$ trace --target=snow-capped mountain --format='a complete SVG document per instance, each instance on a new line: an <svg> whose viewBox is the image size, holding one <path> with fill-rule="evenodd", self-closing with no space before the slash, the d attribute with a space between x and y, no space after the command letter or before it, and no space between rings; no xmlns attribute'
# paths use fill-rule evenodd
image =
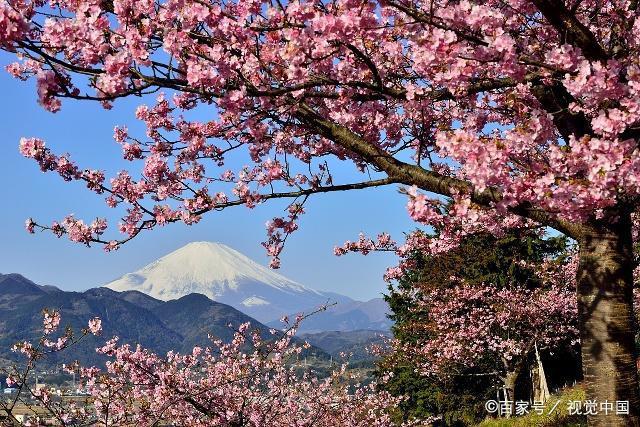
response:
<svg viewBox="0 0 640 427"><path fill-rule="evenodd" d="M259 264L237 251L221 243L203 242L193 242L157 260L135 272L126 274L120 278L103 286L118 291L137 290L158 299L166 301L180 298L191 293L200 293L216 301L230 305L262 322L273 321L285 314L308 309L325 303L329 300L341 303L348 303L354 301L346 296L328 292L322 292L310 289L277 273L270 269Z"/></svg>

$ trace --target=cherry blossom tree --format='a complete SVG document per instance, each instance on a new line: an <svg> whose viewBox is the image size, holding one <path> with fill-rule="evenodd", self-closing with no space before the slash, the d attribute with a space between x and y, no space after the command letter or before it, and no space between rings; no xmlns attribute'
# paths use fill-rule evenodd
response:
<svg viewBox="0 0 640 427"><path fill-rule="evenodd" d="M527 366L528 358L536 348L553 351L576 344L577 339L575 295L565 289L530 290L517 288L497 290L491 285L481 287L462 285L442 292L432 292L423 296L416 305L428 311L428 320L413 325L413 333L425 337L417 342L395 349L417 361L423 375L447 376L470 368L493 365L494 371L488 374L494 374L501 380L506 400L515 403L514 393L518 376Z"/></svg>
<svg viewBox="0 0 640 427"><path fill-rule="evenodd" d="M388 299L395 318L393 350L384 362L384 366L412 366L424 384L453 384L487 376L487 386L492 383L502 389L502 399L511 402L511 410L504 408L504 415L515 414L515 392L518 379L522 372L533 366L529 364L534 354L576 351L578 342L577 311L575 296L576 255L563 239L545 237L541 230L520 230L515 233L507 233L499 239L485 234L466 236L454 250L428 258L412 252L403 262L408 272L396 286L391 286Z"/></svg>
<svg viewBox="0 0 640 427"><path fill-rule="evenodd" d="M142 348L119 343L118 337L111 338L97 351L109 358L105 369L79 366L76 361L64 366L67 371L80 373L83 386L90 395L84 400L55 399L50 389L33 387L28 377L46 357L53 353L62 353L88 335L101 333L101 323L99 318L90 319L87 326L77 337L69 327L57 338L52 338L58 331L61 319L58 311L46 310L44 314L44 332L38 343L20 342L13 350L24 355L25 363L7 370L7 383L18 390L10 401L0 400L0 406L15 425L21 425L13 414L16 403L23 402L33 408L31 401L37 402L58 425L67 426L179 425L184 426L301 426L372 426L383 427L391 425L390 411L400 399L378 390L376 382L363 387L345 364L322 380L308 370L300 374L295 363L297 357L308 344L294 345L291 340L304 316L300 316L283 332L273 330L274 340L264 341L258 330L251 331L249 323L241 324L230 343L213 340L209 347L194 347L189 355L170 352L164 357Z"/></svg>
<svg viewBox="0 0 640 427"><path fill-rule="evenodd" d="M122 172L108 180L101 171L78 167L67 155L56 155L37 137L21 140L21 153L36 160L44 171L56 171L66 180L83 180L89 189L105 196L109 207L122 207L121 236L108 236L104 219L88 223L72 216L49 225L27 221L27 229L46 228L84 244L101 243L110 251L146 230L172 222L196 223L205 213L237 205L253 206L274 198L292 199L288 215L270 221L265 245L275 268L286 237L296 229L307 198L316 194L400 184L406 190L410 217L443 230L438 240L409 238L407 244L424 251L448 250L464 233L535 224L553 228L578 242L577 302L584 374L588 398L600 401L629 400L631 416L591 415L592 425L640 424L640 400L635 362L632 297L633 243L631 227L640 187L640 159L638 155L640 70L637 62L640 26L636 0L490 0L486 1L406 0L267 1L179 0L0 0L0 47L17 55L18 61L8 66L8 71L20 79L36 78L40 104L55 113L65 98L101 102L107 109L119 98L164 91L152 106L141 105L135 116L147 124L146 137L130 135L126 127L116 127L115 136L126 159L140 163L139 172ZM363 181L349 182L333 174L332 161L346 162L362 173ZM227 155L236 150L248 151L253 163L239 171L226 167ZM209 120L191 120L187 112L196 109L209 112ZM452 203L446 214L440 207Z"/></svg>

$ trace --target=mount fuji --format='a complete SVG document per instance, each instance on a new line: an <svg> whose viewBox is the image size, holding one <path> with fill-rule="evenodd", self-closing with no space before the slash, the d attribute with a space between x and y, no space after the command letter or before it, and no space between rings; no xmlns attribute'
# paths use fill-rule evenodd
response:
<svg viewBox="0 0 640 427"><path fill-rule="evenodd" d="M116 291L139 291L160 300L168 301L180 298L193 293L203 294L211 299L231 306L262 322L268 322L279 318L283 315L308 310L328 302L336 302L340 304L349 304L355 302L351 298L335 293L312 290L273 271L259 264L237 251L221 243L205 242L193 242L157 260L135 272L126 274L120 278L103 286Z"/></svg>

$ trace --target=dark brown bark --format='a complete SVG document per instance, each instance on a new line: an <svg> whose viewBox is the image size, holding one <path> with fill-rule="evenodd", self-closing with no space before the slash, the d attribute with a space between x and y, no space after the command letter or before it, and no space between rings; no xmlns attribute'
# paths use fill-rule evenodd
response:
<svg viewBox="0 0 640 427"><path fill-rule="evenodd" d="M615 225L597 225L586 230L580 240L580 262L577 279L577 292L584 380L587 399L595 400L598 406L598 415L588 415L589 426L640 426L640 400L636 367L636 356L634 338L633 289L633 258L630 214L622 213ZM629 415L616 414L615 408L618 401L629 401ZM606 415L600 410L600 403L607 401L614 404L613 414Z"/></svg>
<svg viewBox="0 0 640 427"><path fill-rule="evenodd" d="M562 1L554 0L532 0L533 3L547 20L558 32L561 38L561 44L568 43L580 48L584 56L591 60L604 61L608 59L607 54L601 46L598 40L588 27L581 22L573 11L569 10Z"/></svg>

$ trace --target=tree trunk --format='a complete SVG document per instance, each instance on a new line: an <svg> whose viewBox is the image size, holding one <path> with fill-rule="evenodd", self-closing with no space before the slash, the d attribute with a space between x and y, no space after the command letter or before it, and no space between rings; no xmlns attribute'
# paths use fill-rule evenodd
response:
<svg viewBox="0 0 640 427"><path fill-rule="evenodd" d="M535 361L534 361L530 371L531 375L532 391L532 401L545 403L549 397L549 391L543 366L537 346L535 344Z"/></svg>
<svg viewBox="0 0 640 427"><path fill-rule="evenodd" d="M617 224L589 228L579 240L580 250L580 261L577 277L577 291L583 372L587 399L597 402L596 414L587 414L589 426L640 426L640 401L636 363L634 332L635 323L633 309L633 258L630 214L620 214ZM628 402L629 416L616 411L618 402ZM601 408L603 402L612 403L613 409L607 416Z"/></svg>
<svg viewBox="0 0 640 427"><path fill-rule="evenodd" d="M515 393L516 381L518 377L519 373L519 369L515 369L517 370L507 372L503 379L504 401L504 408L501 407L501 414L508 418L515 415Z"/></svg>

